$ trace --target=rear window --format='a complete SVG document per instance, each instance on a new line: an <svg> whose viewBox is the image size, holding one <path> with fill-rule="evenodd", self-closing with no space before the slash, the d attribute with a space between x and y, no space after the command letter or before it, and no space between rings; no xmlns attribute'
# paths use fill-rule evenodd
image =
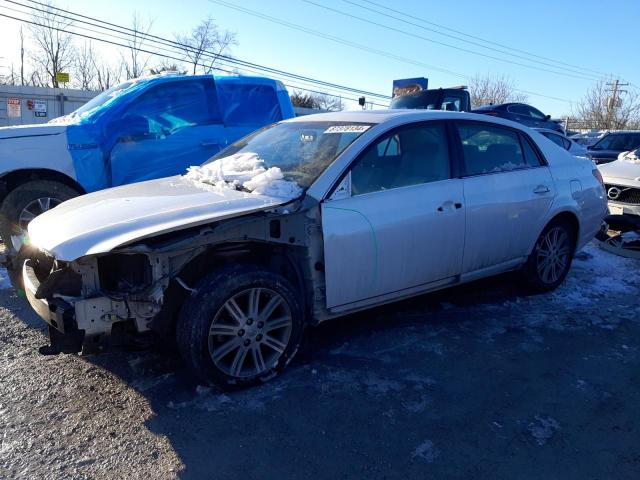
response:
<svg viewBox="0 0 640 480"><path fill-rule="evenodd" d="M217 83L218 99L225 126L262 126L283 120L277 93L274 88L268 85L235 84L234 83Z"/></svg>

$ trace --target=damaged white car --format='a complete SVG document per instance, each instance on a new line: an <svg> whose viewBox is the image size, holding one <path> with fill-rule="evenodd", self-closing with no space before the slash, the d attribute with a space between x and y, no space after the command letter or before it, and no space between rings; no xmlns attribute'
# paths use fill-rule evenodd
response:
<svg viewBox="0 0 640 480"><path fill-rule="evenodd" d="M598 167L603 177L605 183L609 205L609 210L612 215L629 215L637 217L640 216L640 156L640 149L628 152L625 152L616 160Z"/></svg>
<svg viewBox="0 0 640 480"><path fill-rule="evenodd" d="M568 272L574 252L595 235L606 212L605 191L593 162L579 161L536 132L506 120L464 113L388 110L376 112L341 112L298 118L267 127L233 144L204 166L191 168L186 175L109 189L71 200L36 218L28 227L30 245L21 251L24 288L30 304L49 325L51 343L43 353L92 352L114 343L143 338L175 339L188 367L205 383L245 385L269 379L288 364L299 347L305 326L385 303L516 269L530 286L541 291L557 288Z"/></svg>

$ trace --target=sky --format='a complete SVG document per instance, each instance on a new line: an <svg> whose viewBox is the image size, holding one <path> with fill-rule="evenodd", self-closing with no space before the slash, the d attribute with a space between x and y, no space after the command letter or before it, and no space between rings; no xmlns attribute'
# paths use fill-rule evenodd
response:
<svg viewBox="0 0 640 480"><path fill-rule="evenodd" d="M369 91L390 95L393 79L427 77L432 88L467 84L469 76L491 74L507 76L518 89L527 92L527 102L555 117L571 113L572 103L580 99L599 78L615 78L635 84L625 88L640 93L640 66L636 61L637 41L632 38L632 28L624 28L614 19L639 18L640 1L550 0L525 1L489 0L480 1L378 0L176 0L60 0L55 6L118 24L129 25L134 11L153 22L151 33L165 37L188 31L210 14L221 28L236 32L239 44L230 51L236 58L326 81ZM16 62L19 49L18 22L0 16L0 66ZM0 14L24 16L6 9L20 6L0 0ZM111 47L102 47L102 52L111 57L119 56ZM305 32L276 23L272 19L302 27ZM309 29L321 33L325 38L309 33ZM253 13L242 12L229 6L247 9ZM270 21L255 14L273 17Z"/></svg>

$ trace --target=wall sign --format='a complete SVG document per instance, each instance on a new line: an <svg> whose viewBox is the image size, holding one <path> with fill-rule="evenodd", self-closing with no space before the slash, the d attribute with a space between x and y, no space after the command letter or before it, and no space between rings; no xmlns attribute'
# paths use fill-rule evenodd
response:
<svg viewBox="0 0 640 480"><path fill-rule="evenodd" d="M21 100L18 98L7 98L7 116L10 118L21 118Z"/></svg>
<svg viewBox="0 0 640 480"><path fill-rule="evenodd" d="M47 115L47 102L44 100L35 100L34 103L34 107L33 109L35 117L46 117Z"/></svg>

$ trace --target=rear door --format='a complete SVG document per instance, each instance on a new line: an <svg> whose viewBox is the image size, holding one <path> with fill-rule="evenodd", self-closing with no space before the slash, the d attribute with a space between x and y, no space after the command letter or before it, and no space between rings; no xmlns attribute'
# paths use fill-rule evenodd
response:
<svg viewBox="0 0 640 480"><path fill-rule="evenodd" d="M115 126L116 143L110 153L110 169L113 186L125 184L184 173L187 167L203 163L226 145L224 129L218 111L215 88L213 79L195 79L164 82L152 87L133 100L122 117Z"/></svg>
<svg viewBox="0 0 640 480"><path fill-rule="evenodd" d="M459 275L461 267L464 237L464 222L462 181L452 177L447 127L444 122L427 122L399 128L378 138L355 161L334 195L321 204L324 242L327 307L334 308L387 295L396 296L408 289L422 287L430 283Z"/></svg>
<svg viewBox="0 0 640 480"><path fill-rule="evenodd" d="M466 219L465 248L462 271L468 273L487 268L525 256L542 229L544 220L555 194L555 187L548 167L528 136L517 130L489 123L460 121L456 123L463 154L463 183Z"/></svg>

